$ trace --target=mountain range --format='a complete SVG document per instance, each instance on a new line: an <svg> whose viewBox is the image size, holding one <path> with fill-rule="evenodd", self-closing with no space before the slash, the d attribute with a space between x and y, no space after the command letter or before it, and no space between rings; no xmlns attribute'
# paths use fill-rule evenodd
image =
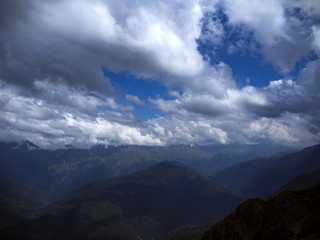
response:
<svg viewBox="0 0 320 240"><path fill-rule="evenodd" d="M236 146L232 147L228 146L213 147L193 146L170 146L158 147L136 146L110 146L106 148L100 145L95 146L90 149L73 149L73 148L53 150L47 150L41 149L29 141L19 143L0 143L0 173L8 178L17 183L22 183L26 186L31 187L40 194L45 205L51 204L60 201L72 191L88 183L95 181L119 176L123 176L149 167L157 163L165 161L175 161L180 162L202 174L207 176L211 176L218 171L237 163L254 158L261 155L253 147L243 146ZM271 153L277 149L274 147ZM281 148L283 151L287 148Z"/></svg>
<svg viewBox="0 0 320 240"><path fill-rule="evenodd" d="M43 150L29 141L22 143L0 143L0 204L0 235L5 239L106 239L188 239L193 240L200 239L203 232L210 227L208 223L221 220L234 210L240 202L246 199L259 197L271 199L283 190L293 190L308 187L320 180L320 144L298 151L270 146L269 158L257 145L258 152L251 146L167 146L163 147L123 146L113 147L95 146L90 149L77 149ZM272 149L279 149L281 153L276 153Z"/></svg>
<svg viewBox="0 0 320 240"><path fill-rule="evenodd" d="M179 164L163 162L145 170L140 171L127 176L94 182L83 187L72 193L68 200L44 215L31 221L6 229L3 236L8 239L33 239L37 238L42 239L134 239L138 238L145 239L156 239L163 234L177 227L193 225L207 222L211 220L218 220L232 212L242 199L228 192L210 180Z"/></svg>

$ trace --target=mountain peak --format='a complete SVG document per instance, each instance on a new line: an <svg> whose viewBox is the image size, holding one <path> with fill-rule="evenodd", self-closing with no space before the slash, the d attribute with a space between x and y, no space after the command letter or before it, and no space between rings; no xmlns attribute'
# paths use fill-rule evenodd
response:
<svg viewBox="0 0 320 240"><path fill-rule="evenodd" d="M161 162L157 164L152 167L151 166L151 170L153 168L169 168L184 169L190 171L188 170L192 170L187 167L187 166L179 162L173 161L165 161Z"/></svg>
<svg viewBox="0 0 320 240"><path fill-rule="evenodd" d="M27 140L16 144L16 146L12 149L16 149L30 151L39 150L40 148L36 145L28 140Z"/></svg>
<svg viewBox="0 0 320 240"><path fill-rule="evenodd" d="M171 162L165 161L157 164L149 168L132 174L127 177L136 178L147 178L151 180L158 181L170 181L174 182L179 180L177 179L186 178L204 178L205 180L205 177L201 175L184 165L178 162Z"/></svg>

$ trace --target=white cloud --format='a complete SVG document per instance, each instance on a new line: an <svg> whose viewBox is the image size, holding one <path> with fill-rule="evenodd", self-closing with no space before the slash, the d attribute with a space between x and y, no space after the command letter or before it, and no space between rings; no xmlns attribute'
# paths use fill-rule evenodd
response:
<svg viewBox="0 0 320 240"><path fill-rule="evenodd" d="M140 99L136 96L129 94L126 95L126 100L127 100L136 104L141 105L145 105L145 102L144 101Z"/></svg>
<svg viewBox="0 0 320 240"><path fill-rule="evenodd" d="M182 79L197 76L207 67L198 51L195 39L199 38L201 31L200 20L203 14L200 2L195 0L189 0L181 2L173 1L154 1L150 2L132 1L111 1L95 0L91 1L79 0L69 1L36 1L21 9L19 4L1 3L6 18L0 29L1 38L0 43L1 55L0 59L2 80L20 85L26 88L32 88L34 81L49 78L53 83L61 81L77 88L81 87L107 95L111 95L113 90L108 79L103 76L101 66L113 71L128 71L141 77L161 79L166 85L174 85ZM6 9L12 11L19 9L20 16L6 14Z"/></svg>
<svg viewBox="0 0 320 240"><path fill-rule="evenodd" d="M251 114L251 110L247 106L249 105L259 107L269 106L270 104L265 93L251 86L247 86L240 90L235 88L227 88L222 91L223 95L215 96L210 89L203 88L202 91L195 91L191 88L185 90L183 94L175 95L175 100L167 100L160 98L154 99L150 99L150 102L154 104L158 108L167 113L180 115L186 117L186 116L193 117L197 115L205 116L209 117L238 116Z"/></svg>
<svg viewBox="0 0 320 240"><path fill-rule="evenodd" d="M239 0L226 0L224 5L229 19L229 24L241 30L244 37L249 33L253 34L254 38L259 44L257 47L254 43L251 50L261 52L266 60L277 68L281 73L286 73L292 70L297 62L304 57L306 58L311 50L310 45L313 25L317 25L317 21L316 13L320 13L319 11L318 2L313 0L301 1L274 0L270 1L256 0L248 2ZM243 48L248 46L241 44L241 39L239 42L230 46L230 51L235 51L235 48Z"/></svg>
<svg viewBox="0 0 320 240"><path fill-rule="evenodd" d="M307 128L302 128L302 126L306 126L305 118L298 115L290 114L286 114L282 117L277 119L269 119L264 117L250 122L243 130L244 135L246 135L250 140L250 138L254 139L259 142L272 141L273 143L289 145L294 146L300 146L298 145L306 146L310 145L315 144L319 141L319 134L315 135L310 133Z"/></svg>
<svg viewBox="0 0 320 240"><path fill-rule="evenodd" d="M150 120L147 123L149 127L153 130L162 141L168 144L180 144L181 142L185 144L208 144L217 143L224 144L228 143L228 133L210 123L210 121L197 119L192 120L188 120L177 117L168 117L166 118L161 118Z"/></svg>
<svg viewBox="0 0 320 240"><path fill-rule="evenodd" d="M239 0L226 0L225 3L226 12L229 17L230 23L236 25L245 25L250 28L248 29L254 32L258 40L264 44L269 45L273 45L281 38L288 38L285 32L286 19L284 16L284 11L281 1L273 0L266 2L262 0L245 1Z"/></svg>
<svg viewBox="0 0 320 240"><path fill-rule="evenodd" d="M318 55L320 55L320 27L318 26L312 26L313 36L313 40L312 45L315 50L316 50Z"/></svg>
<svg viewBox="0 0 320 240"><path fill-rule="evenodd" d="M138 125L134 117L124 112L115 112L107 110L98 110L96 105L103 104L108 107L107 102L92 96L84 95L66 88L64 85L56 86L53 100L48 97L48 101L31 97L21 96L15 87L7 85L0 89L0 110L1 116L0 123L0 127L2 134L1 141L16 140L24 138L29 140L43 147L55 148L62 147L66 144L71 144L78 147L88 147L94 144L98 144L102 143L107 145L111 144L115 145L126 144L149 145L157 145L161 144L160 140L151 135ZM59 104L60 98L57 94L65 95L69 103ZM111 101L112 107L116 110L121 110L122 106ZM51 91L45 93L50 94L54 88L50 88ZM84 106L77 106L81 104Z"/></svg>
<svg viewBox="0 0 320 240"><path fill-rule="evenodd" d="M262 88L247 86L240 89L236 85L231 68L223 62L212 66L203 60L203 56L198 52L196 40L210 41L215 45L221 44L227 38L222 19L208 19L207 32L201 35L201 20L206 11L219 11L215 4L223 2L228 19L227 26L240 31L239 41L229 46L230 53L238 48L251 48L283 72L289 70L313 49L319 56L319 18L320 8L317 1L257 0L247 2L238 0L214 1L199 1L195 0L177 1L164 0L160 1L112 1L102 0L38 1L34 0L22 9L18 3L19 11L10 11L5 8L0 9L0 32L0 80L0 128L2 140L26 138L42 146L70 144L83 147L98 143L109 144L138 144L145 145L209 143L237 143L272 142L290 144L311 144L320 140L318 119L319 113L319 60L310 61L298 75L296 81L291 77L269 82L269 86ZM119 104L113 96L115 92L108 78L103 76L102 67L115 72L124 70L136 75L137 79L150 78L158 80L171 91L171 97L168 101L161 96L148 100L167 115L142 123L138 122L132 112L135 108L130 104ZM147 105L137 96L126 94L126 101L143 106ZM247 45L247 38L252 35L257 44ZM0 2L1 6L16 6L11 3ZM299 16L293 11L297 6L300 11Z"/></svg>
<svg viewBox="0 0 320 240"><path fill-rule="evenodd" d="M58 35L65 39L72 41L78 44L90 47L93 44L97 46L102 56L102 62L108 67L115 70L124 70L129 69L137 74L153 74L154 72L168 74L175 76L191 76L198 73L202 70L203 66L201 59L201 55L197 52L195 39L200 35L200 27L198 23L202 16L202 12L199 4L195 1L186 1L180 4L174 1L165 1L141 4L139 1L127 1L126 4L116 2L102 1L96 0L92 2L86 1L72 1L67 2L61 1L57 3L52 3L40 9L40 16L43 24L42 28L50 29L50 34ZM173 12L174 8L178 13L178 15ZM188 71L184 71L187 67Z"/></svg>
<svg viewBox="0 0 320 240"><path fill-rule="evenodd" d="M249 87L241 91L233 90L228 93L229 97L223 100L225 105L217 103L217 107L226 106L220 111L227 111L221 115L213 116L205 113L193 112L189 109L183 108L188 102L187 96L180 95L180 106L173 107L168 115L150 120L142 124L137 122L133 116L115 107L116 111L108 110L100 111L96 109L96 113L92 114L93 110L89 111L73 107L73 102L69 105L63 104L58 104L54 101L48 101L26 96L20 96L17 88L7 85L0 89L0 125L2 141L27 139L42 147L49 148L58 148L70 143L76 147L89 147L93 144L118 145L123 144L148 145L182 144L217 144L240 143L275 143L301 147L317 143L320 138L320 132L316 122L311 124L315 120L303 114L287 113L277 118L256 117L254 121L245 108L245 104L238 104L251 102L256 104L265 104L254 88ZM214 103L218 99L210 99L210 96L204 96L204 102L199 101L199 105L203 104L206 106ZM162 100L165 105L170 106L170 102ZM63 89L66 94L67 90L58 85L57 89ZM69 89L68 95L76 94ZM196 95L200 100L202 95ZM95 98L90 101L100 101Z"/></svg>

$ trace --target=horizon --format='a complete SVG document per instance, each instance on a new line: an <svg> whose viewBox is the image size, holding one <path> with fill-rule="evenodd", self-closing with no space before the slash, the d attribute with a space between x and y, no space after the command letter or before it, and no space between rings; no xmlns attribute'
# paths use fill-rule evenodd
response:
<svg viewBox="0 0 320 240"><path fill-rule="evenodd" d="M204 152L209 151L214 151L217 153L222 150L238 150L242 151L244 150L253 151L253 147L259 147L261 148L255 152L261 155L259 157L270 157L274 156L278 154L288 154L298 152L303 150L307 148L311 148L320 145L320 143L318 143L302 147L281 145L282 144L272 144L266 145L262 143L246 144L205 144L207 145L199 144L185 144L157 145L145 145L125 144L113 145L97 144L85 146L75 146L67 144L67 145L59 147L50 146L42 147L44 146L39 146L32 142L28 140L22 140L18 141L0 141L0 144L6 146L12 144L16 145L11 149L17 150L23 146L27 147L28 151L42 150L47 151L74 150L94 150L98 148L102 148L106 149L111 148L140 148L162 148L181 147L192 148L197 149ZM272 151L267 154L265 153L273 149Z"/></svg>
<svg viewBox="0 0 320 240"><path fill-rule="evenodd" d="M247 2L239 0L171 1L144 2L130 1L80 0L45 2L38 0L20 1L1 1L0 9L0 142L17 142L27 140L44 149L59 149L69 145L79 148L89 148L95 145L115 146L124 145L156 146L191 145L275 144L300 149L320 143L320 67L320 6L316 0L298 1L276 0Z"/></svg>

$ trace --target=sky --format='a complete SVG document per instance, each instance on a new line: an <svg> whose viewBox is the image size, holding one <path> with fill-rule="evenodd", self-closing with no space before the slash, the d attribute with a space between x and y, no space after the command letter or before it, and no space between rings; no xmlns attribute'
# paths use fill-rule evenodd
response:
<svg viewBox="0 0 320 240"><path fill-rule="evenodd" d="M0 0L0 141L19 141L28 140L43 148L55 149L70 145L81 148L86 148L96 144L113 145L132 144L136 145L211 144L278 144L297 147L309 146L320 143L320 5L318 0L160 0L156 1L146 0L55 0Z"/></svg>

